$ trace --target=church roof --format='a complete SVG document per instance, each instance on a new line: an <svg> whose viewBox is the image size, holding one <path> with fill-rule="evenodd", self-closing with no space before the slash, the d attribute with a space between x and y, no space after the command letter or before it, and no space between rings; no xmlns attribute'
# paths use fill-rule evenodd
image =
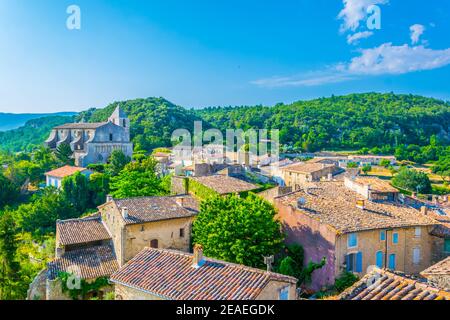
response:
<svg viewBox="0 0 450 320"><path fill-rule="evenodd" d="M107 124L107 122L103 122L99 123L70 123L55 127L54 129L96 129L103 126Z"/></svg>

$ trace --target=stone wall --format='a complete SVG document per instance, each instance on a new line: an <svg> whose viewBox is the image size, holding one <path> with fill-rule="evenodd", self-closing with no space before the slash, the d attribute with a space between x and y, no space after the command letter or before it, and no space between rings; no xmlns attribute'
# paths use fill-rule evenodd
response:
<svg viewBox="0 0 450 320"><path fill-rule="evenodd" d="M164 300L156 295L152 295L143 291L138 290L130 287L118 284L115 284L115 299L118 300L135 300L133 301L140 300Z"/></svg>
<svg viewBox="0 0 450 320"><path fill-rule="evenodd" d="M171 182L171 193L174 195L184 195L188 193L188 191L186 187L187 185L186 181L187 179L186 177L178 176L173 176Z"/></svg>
<svg viewBox="0 0 450 320"><path fill-rule="evenodd" d="M284 282L276 281L270 281L268 285L261 292L256 299L257 300L280 300L280 294L281 290L286 288L287 286L289 289L288 300L296 300L297 296L296 290L296 286L297 285Z"/></svg>
<svg viewBox="0 0 450 320"><path fill-rule="evenodd" d="M38 273L38 274L30 285L28 290L27 293L27 300L46 300L46 285L47 273L47 269L45 269Z"/></svg>
<svg viewBox="0 0 450 320"><path fill-rule="evenodd" d="M264 191L257 194L259 196L272 203L274 203L276 197L278 197L292 192L292 187L276 187Z"/></svg>

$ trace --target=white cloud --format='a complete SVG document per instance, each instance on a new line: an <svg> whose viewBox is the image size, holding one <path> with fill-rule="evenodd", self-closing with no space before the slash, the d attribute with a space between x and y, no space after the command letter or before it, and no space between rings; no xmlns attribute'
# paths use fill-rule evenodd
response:
<svg viewBox="0 0 450 320"><path fill-rule="evenodd" d="M419 24L415 24L410 27L410 31L411 41L413 45L419 43L420 38L425 31L425 26Z"/></svg>
<svg viewBox="0 0 450 320"><path fill-rule="evenodd" d="M317 71L309 72L305 74L288 77L275 77L253 81L252 83L259 86L264 87L316 86L333 83L337 83L357 79L364 76L391 75L397 75L420 71L435 69L450 65L450 49L440 50L434 50L420 46L410 46L406 44L401 46L395 46L390 43L385 43L378 47L361 50L360 55L354 58L349 62L340 64Z"/></svg>
<svg viewBox="0 0 450 320"><path fill-rule="evenodd" d="M355 44L359 43L359 40L363 39L368 38L374 34L373 32L369 31L363 31L365 32L360 32L350 35L347 36L347 43L350 44Z"/></svg>
<svg viewBox="0 0 450 320"><path fill-rule="evenodd" d="M389 3L389 0L343 0L344 7L339 14L338 18L343 20L343 24L341 26L341 32L344 32L350 30L354 31L359 28L361 21L367 17L367 9L372 5L376 5L385 4Z"/></svg>

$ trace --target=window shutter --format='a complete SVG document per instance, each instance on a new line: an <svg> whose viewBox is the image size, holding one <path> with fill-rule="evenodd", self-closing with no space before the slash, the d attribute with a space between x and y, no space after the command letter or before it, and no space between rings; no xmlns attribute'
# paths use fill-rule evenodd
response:
<svg viewBox="0 0 450 320"><path fill-rule="evenodd" d="M351 255L347 255L346 258L346 271L349 272L351 271L351 267L350 269L351 264L350 259L351 259Z"/></svg>
<svg viewBox="0 0 450 320"><path fill-rule="evenodd" d="M379 251L378 253L377 251L376 258L376 264L378 268L383 268L383 252Z"/></svg>
<svg viewBox="0 0 450 320"><path fill-rule="evenodd" d="M362 252L358 252L357 254L356 265L356 272L361 273L362 271L362 261L363 255L362 257Z"/></svg>

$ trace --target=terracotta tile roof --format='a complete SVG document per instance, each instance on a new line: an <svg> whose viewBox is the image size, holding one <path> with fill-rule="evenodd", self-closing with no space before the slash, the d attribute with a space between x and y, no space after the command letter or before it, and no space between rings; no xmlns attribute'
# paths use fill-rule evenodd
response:
<svg viewBox="0 0 450 320"><path fill-rule="evenodd" d="M439 223L431 232L432 235L443 238L450 238L450 210L446 209L438 209L436 210L428 210L428 216L434 219Z"/></svg>
<svg viewBox="0 0 450 320"><path fill-rule="evenodd" d="M58 272L67 272L71 273L80 272L77 275L84 279L95 279L99 277L108 277L119 269L119 266L114 253L110 246L96 246L94 247L89 247L67 252L63 254L61 258L56 259L48 264L48 278L52 280L58 276Z"/></svg>
<svg viewBox="0 0 450 320"><path fill-rule="evenodd" d="M222 195L234 193L238 193L255 190L259 188L258 186L239 179L228 176L222 175L210 175L212 176L196 177L189 178L213 190Z"/></svg>
<svg viewBox="0 0 450 320"><path fill-rule="evenodd" d="M316 172L318 172L326 168L335 167L335 165L333 164L329 164L317 163L313 162L311 163L307 163L295 164L287 166L283 168L282 167L282 171L298 173L305 174L310 174Z"/></svg>
<svg viewBox="0 0 450 320"><path fill-rule="evenodd" d="M197 216L199 206L197 201L193 198L189 196L178 197L183 199L183 207L177 201L177 197L141 197L116 200L113 200L119 210L126 207L128 210L128 218L124 219L126 224L134 224L180 218Z"/></svg>
<svg viewBox="0 0 450 320"><path fill-rule="evenodd" d="M411 279L401 275L398 275L388 271L379 269L375 269L375 270L363 277L361 280L338 296L338 300L450 300L450 292L438 289L430 286L417 280ZM373 286L369 284L374 283Z"/></svg>
<svg viewBox="0 0 450 320"><path fill-rule="evenodd" d="M80 244L111 239L111 236L102 222L100 215L96 215L90 217L78 219L74 219L61 221L57 221L56 225L58 242L63 246L68 245Z"/></svg>
<svg viewBox="0 0 450 320"><path fill-rule="evenodd" d="M102 126L107 124L109 122L103 122L99 123L70 123L55 127L54 129L96 129Z"/></svg>
<svg viewBox="0 0 450 320"><path fill-rule="evenodd" d="M348 233L376 229L438 225L435 220L427 216L422 215L419 211L405 205L395 202L377 202L365 201L365 210L359 209L356 205L358 200L362 200L362 196L351 190L346 188L343 181L320 182L311 183L308 190L303 189L277 199L283 205L288 205L296 207L298 213L304 214L323 223L331 226L340 233ZM304 203L299 210L297 204L300 198Z"/></svg>
<svg viewBox="0 0 450 320"><path fill-rule="evenodd" d="M145 291L169 300L251 300L256 298L267 284L272 280L295 284L297 280L291 277L212 259L204 259L204 264L198 268L192 267L193 255L176 251L146 248L117 272L111 276L111 281L140 290Z"/></svg>
<svg viewBox="0 0 450 320"><path fill-rule="evenodd" d="M170 154L161 152L157 152L155 153L151 156L156 157L160 157L165 158L170 157Z"/></svg>
<svg viewBox="0 0 450 320"><path fill-rule="evenodd" d="M88 169L80 167L68 166L67 164L66 166L50 171L44 174L47 176L62 178L73 175L74 174L78 172L82 172L88 170Z"/></svg>
<svg viewBox="0 0 450 320"><path fill-rule="evenodd" d="M427 269L420 273L424 276L426 277L432 275L446 275L450 277L450 256L445 259Z"/></svg>
<svg viewBox="0 0 450 320"><path fill-rule="evenodd" d="M374 177L367 177L357 176L353 181L357 183L365 186L370 185L370 187L371 191L391 193L397 193L400 191L399 190L392 186L388 181L384 180Z"/></svg>

